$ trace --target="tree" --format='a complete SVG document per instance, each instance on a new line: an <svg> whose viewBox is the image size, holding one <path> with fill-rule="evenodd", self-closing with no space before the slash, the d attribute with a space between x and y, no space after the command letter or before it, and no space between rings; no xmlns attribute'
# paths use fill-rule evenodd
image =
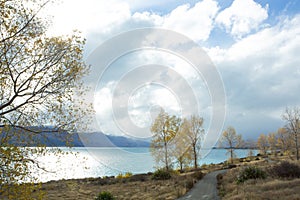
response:
<svg viewBox="0 0 300 200"><path fill-rule="evenodd" d="M183 171L183 167L186 166L188 166L193 158L192 155L192 149L188 142L188 140L186 132L181 128L180 128L176 136L176 138L174 138L174 141L172 147L172 155L177 161L179 165L180 170Z"/></svg>
<svg viewBox="0 0 300 200"><path fill-rule="evenodd" d="M229 126L223 133L220 140L220 144L224 147L225 147L229 150L227 150L230 154L230 161L232 165L233 163L233 158L235 157L234 150L237 148L241 147L243 142L242 140L242 136L241 135L236 133L236 131L233 127Z"/></svg>
<svg viewBox="0 0 300 200"><path fill-rule="evenodd" d="M195 115L192 115L189 120L185 119L184 120L182 124L182 128L185 132L187 136L188 143L191 147L194 165L195 170L197 167L198 169L198 162L200 146L204 136L203 121L204 121L203 118L200 117Z"/></svg>
<svg viewBox="0 0 300 200"><path fill-rule="evenodd" d="M285 154L290 155L290 150L292 145L291 144L291 138L286 129L284 128L279 128L276 134L277 139L277 143L278 147L283 154Z"/></svg>
<svg viewBox="0 0 300 200"><path fill-rule="evenodd" d="M267 136L267 141L269 145L269 150L270 150L272 154L276 156L277 154L277 147L278 147L276 135L275 133L269 133Z"/></svg>
<svg viewBox="0 0 300 200"><path fill-rule="evenodd" d="M176 115L171 116L162 109L161 109L160 113L159 113L151 127L151 131L153 134L151 144L151 150L152 154L156 159L157 162L163 162L167 171L169 170L170 166L171 153L169 150L171 143L175 137L178 132L180 125L181 119L175 116ZM163 154L163 158L162 156L161 154Z"/></svg>
<svg viewBox="0 0 300 200"><path fill-rule="evenodd" d="M269 146L267 138L265 134L261 134L258 139L257 144L257 145L259 149L261 154L266 155L267 153L267 151Z"/></svg>
<svg viewBox="0 0 300 200"><path fill-rule="evenodd" d="M89 107L84 107L85 104L84 99L80 98L84 93L85 89L81 80L88 72L88 67L82 60L82 55L84 40L79 36L77 32L70 36L58 37L51 37L46 35L47 27L47 20L39 18L38 14L49 1L29 1L16 0L12 1L0 0L0 145L0 194L8 191L5 186L17 183L23 180L28 180L29 172L29 168L35 166L40 168L39 164L29 156L33 154L45 153L47 150L44 144L40 144L41 148L20 148L16 146L14 142L25 144L22 146L29 146L30 139L33 135L40 134L51 127L51 131L58 133L64 131L74 131L82 125L87 123L79 123L87 118L83 117L92 111ZM26 133L26 138L21 137L19 133Z"/></svg>
<svg viewBox="0 0 300 200"><path fill-rule="evenodd" d="M286 109L282 117L285 121L286 123L285 127L287 131L287 132L291 137L293 142L295 154L296 154L296 159L299 160L299 147L300 129L300 109L299 107L295 107L293 108L286 108Z"/></svg>

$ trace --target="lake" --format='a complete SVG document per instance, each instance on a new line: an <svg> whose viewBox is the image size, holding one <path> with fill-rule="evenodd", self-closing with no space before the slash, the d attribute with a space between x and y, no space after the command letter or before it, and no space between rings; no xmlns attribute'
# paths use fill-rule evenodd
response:
<svg viewBox="0 0 300 200"><path fill-rule="evenodd" d="M41 166L52 172L34 172L35 176L38 177L38 180L44 182L52 180L81 178L92 177L114 176L121 173L130 172L134 174L141 173L146 173L155 170L155 162L150 153L148 148L106 148L102 147L92 148L79 147L77 148L72 148L72 154L65 154L59 157L53 154L37 158L41 162ZM204 164L219 163L228 159L225 149L212 149L207 155L199 161L200 165ZM242 148L235 151L238 157L246 157L250 151ZM69 152L69 148L60 148L65 152ZM258 152L254 149L254 154L255 156Z"/></svg>

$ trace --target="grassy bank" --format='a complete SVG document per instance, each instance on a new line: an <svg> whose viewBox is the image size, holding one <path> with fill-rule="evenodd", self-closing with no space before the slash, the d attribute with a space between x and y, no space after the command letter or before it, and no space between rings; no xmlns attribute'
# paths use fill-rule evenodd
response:
<svg viewBox="0 0 300 200"><path fill-rule="evenodd" d="M202 165L200 169L196 170L187 170L181 173L178 171L172 171L169 176L160 173L156 174L150 173L133 175L129 173L113 177L90 178L53 181L42 183L40 189L34 192L34 196L44 193L43 199L56 200L94 200L99 193L106 191L110 193L117 199L140 199L147 200L156 199L154 200L176 199L183 195L193 187L196 182L209 172L226 168L228 169L227 173L222 176L218 176L218 187L220 196L224 199L297 199L300 194L300 178L281 179L272 175L268 175L265 179L250 179L240 183L237 182L237 178L246 167L255 166L265 171L281 162L283 160L288 160L288 157L277 157L271 158L259 156L253 156L251 157L235 159L233 165L226 162L218 164ZM4 197L0 195L0 199L5 199Z"/></svg>
<svg viewBox="0 0 300 200"><path fill-rule="evenodd" d="M300 199L300 162L292 161L286 157L271 157L255 162L251 162L229 170L222 176L218 176L218 188L221 199L228 200L236 200L249 199L253 200L268 199L272 200L276 199L281 200L293 200Z"/></svg>
<svg viewBox="0 0 300 200"><path fill-rule="evenodd" d="M83 200L94 199L100 192L109 191L117 199L141 199L145 200L150 199L175 199L181 196L191 189L196 182L203 177L203 173L199 170L184 173L172 172L170 179L164 180L153 180L153 173L135 175L124 177L119 176L117 177L89 178L83 179L67 180L53 181L43 184L42 190L46 191L45 199L55 199L60 200L70 199Z"/></svg>
<svg viewBox="0 0 300 200"><path fill-rule="evenodd" d="M46 191L45 199L61 200L66 199L78 199L86 200L90 199L93 200L100 192L107 191L111 193L116 199L130 199L153 200L151 199L160 200L158 199L165 200L166 199L171 200L179 198L191 189L197 181L201 179L206 174L212 171L233 167L226 162L218 164L202 165L200 169L196 170L186 170L185 172L181 173L177 171L172 171L170 179L164 180L153 180L153 173L132 175L128 174L121 175L114 177L90 178L83 179L67 180L53 181L43 184L42 190ZM236 159L237 166L259 161L264 160L262 157L254 157L250 158Z"/></svg>

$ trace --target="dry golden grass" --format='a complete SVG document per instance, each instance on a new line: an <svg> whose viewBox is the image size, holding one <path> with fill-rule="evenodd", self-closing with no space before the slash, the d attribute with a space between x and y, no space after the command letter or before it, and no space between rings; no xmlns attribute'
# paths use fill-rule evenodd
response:
<svg viewBox="0 0 300 200"><path fill-rule="evenodd" d="M54 181L42 184L42 191L46 193L45 199L62 200L93 200L100 192L107 191L113 194L118 199L125 199L147 200L156 199L154 200L176 199L186 193L193 185L197 181L196 174L198 172L188 172L190 173L178 174L174 173L170 180L151 180L151 175L143 174L137 175L127 178L91 178L72 180L66 180ZM227 173L220 182L219 189L221 195L223 195L223 199L300 199L300 179L290 180L280 180L269 178L265 180L250 180L238 185L236 182L236 178L239 172L244 166L253 165L261 167L270 167L270 163L262 157L250 157L252 158L236 159L234 164L238 168L229 169ZM201 172L206 173L228 167L227 162L222 164L209 165L203 166ZM281 157L277 159L284 159ZM40 190L35 193L38 194ZM1 195L0 199L3 199Z"/></svg>
<svg viewBox="0 0 300 200"><path fill-rule="evenodd" d="M280 179L269 176L264 180L248 180L243 183L239 184L236 182L238 174L239 174L242 168L240 166L239 168L231 169L225 174L223 176L219 182L219 194L223 200L240 200L244 199L255 200L290 200L300 200L300 178L292 179ZM258 166L267 171L271 166L276 163L258 162L260 163L254 163Z"/></svg>
<svg viewBox="0 0 300 200"><path fill-rule="evenodd" d="M109 178L105 179L97 178L86 179L76 180L67 180L55 181L43 184L43 188L46 192L46 196L45 199L66 200L89 200L93 200L100 192L104 191L108 191L113 194L116 199L122 199L126 200L133 199L151 200L153 199L157 200L176 199L186 193L197 180L196 176L196 172L192 172L184 174L173 174L172 178L168 180L151 180L151 176L147 175L140 177L131 176L132 179L128 178L119 179L115 178Z"/></svg>
<svg viewBox="0 0 300 200"><path fill-rule="evenodd" d="M106 179L96 178L76 180L67 180L55 181L43 184L43 189L46 193L46 199L65 200L74 200L72 199L81 200L93 200L101 191L108 191L114 195L118 199L130 200L128 199L157 200L176 199L186 193L198 179L194 177L196 172L190 172L183 174L174 174L170 180L151 180L151 176L147 175L136 175L129 178L120 179L116 178L117 179L110 178ZM200 170L204 173L208 173L212 171L218 170L224 167L223 163L222 164L208 165ZM260 161L251 161L255 163ZM245 163L241 163L238 165L242 165Z"/></svg>

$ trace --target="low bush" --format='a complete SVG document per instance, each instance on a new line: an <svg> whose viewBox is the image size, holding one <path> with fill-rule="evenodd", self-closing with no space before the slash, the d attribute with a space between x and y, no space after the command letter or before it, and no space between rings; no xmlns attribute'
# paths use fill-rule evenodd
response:
<svg viewBox="0 0 300 200"><path fill-rule="evenodd" d="M134 181L141 181L141 182L145 181L149 179L148 176L148 174L137 174L135 175L131 175L133 176L129 177L129 181L133 182Z"/></svg>
<svg viewBox="0 0 300 200"><path fill-rule="evenodd" d="M223 174L219 173L221 174L219 174L216 176L218 183L223 179Z"/></svg>
<svg viewBox="0 0 300 200"><path fill-rule="evenodd" d="M276 177L283 178L300 178L300 166L296 164L285 161L284 161L279 164L272 167L269 171L270 174Z"/></svg>
<svg viewBox="0 0 300 200"><path fill-rule="evenodd" d="M121 173L116 176L117 179L129 178L130 177L133 175L131 172L127 172L124 174Z"/></svg>
<svg viewBox="0 0 300 200"><path fill-rule="evenodd" d="M163 169L159 169L157 170L153 173L152 178L154 180L166 180L171 178L171 176L170 172Z"/></svg>
<svg viewBox="0 0 300 200"><path fill-rule="evenodd" d="M122 177L127 178L128 178L132 176L133 174L130 172L126 172L124 176Z"/></svg>
<svg viewBox="0 0 300 200"><path fill-rule="evenodd" d="M105 191L104 191L100 193L99 194L95 199L96 200L115 200L114 196L109 192Z"/></svg>
<svg viewBox="0 0 300 200"><path fill-rule="evenodd" d="M185 185L187 190L191 190L189 189L193 188L194 184L194 180L190 178L188 180L187 178Z"/></svg>
<svg viewBox="0 0 300 200"><path fill-rule="evenodd" d="M117 175L116 178L118 179L122 179L123 178L123 174L121 173Z"/></svg>
<svg viewBox="0 0 300 200"><path fill-rule="evenodd" d="M201 171L197 171L193 173L195 174L192 176L198 180L202 179L204 175Z"/></svg>
<svg viewBox="0 0 300 200"><path fill-rule="evenodd" d="M236 166L238 165L227 163L226 162L223 166L223 169L230 169L238 167Z"/></svg>
<svg viewBox="0 0 300 200"><path fill-rule="evenodd" d="M259 168L250 166L251 167L248 167L242 170L240 174L239 174L237 179L237 183L242 183L246 181L246 180L253 179L265 179L267 176L266 172Z"/></svg>
<svg viewBox="0 0 300 200"><path fill-rule="evenodd" d="M207 169L208 165L204 163L204 164L201 165L201 168L205 169L206 167Z"/></svg>

